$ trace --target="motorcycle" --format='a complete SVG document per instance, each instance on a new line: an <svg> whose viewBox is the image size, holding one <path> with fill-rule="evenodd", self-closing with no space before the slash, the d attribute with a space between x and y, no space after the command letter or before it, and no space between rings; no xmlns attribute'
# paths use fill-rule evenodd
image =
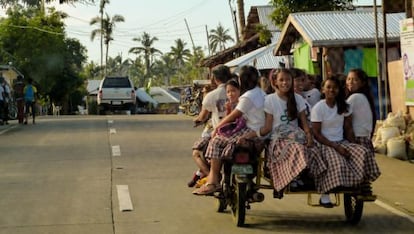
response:
<svg viewBox="0 0 414 234"><path fill-rule="evenodd" d="M274 190L273 197L281 200L284 194L308 194L307 205L314 207L321 207L322 205L312 199L313 194L319 194L314 187L313 180L303 172L302 177L306 184L298 187L295 180L286 186L281 193L276 193L273 187L273 183L265 165L266 157L264 153L260 153L251 147L237 146L234 151L232 159L225 160L223 164L223 168L222 172L223 178L221 183L222 187L221 191L214 194L216 201L216 212L224 212L229 205L236 226L240 227L245 225L246 210L251 208L250 204L257 202L263 202L265 197L263 193L259 192L260 189L270 189ZM372 195L368 196L364 194L366 188L363 184L359 186L348 188L339 188L331 191L335 197L334 207L340 206L340 199L342 194L346 222L354 225L358 224L362 217L364 202L371 202L376 200L376 196Z"/></svg>
<svg viewBox="0 0 414 234"><path fill-rule="evenodd" d="M251 146L241 146L239 145L235 147L232 158L224 161L223 166L223 173L222 188L221 192L216 193L215 196L217 199L217 212L224 212L228 205L229 206L234 220L237 226L243 226L245 222L246 209L250 209L250 203L257 202L262 202L264 199L264 194L259 192L253 180L256 175L258 162L257 151Z"/></svg>

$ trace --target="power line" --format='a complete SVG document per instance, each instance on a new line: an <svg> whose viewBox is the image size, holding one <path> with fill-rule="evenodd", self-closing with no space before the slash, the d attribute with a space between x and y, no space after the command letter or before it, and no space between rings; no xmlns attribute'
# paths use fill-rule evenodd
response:
<svg viewBox="0 0 414 234"><path fill-rule="evenodd" d="M27 26L17 25L13 25L9 24L11 25L7 25L5 26L11 27L25 29L32 29L43 32L51 34L60 35L64 35L64 33L56 32L48 30L43 29L38 27L32 26Z"/></svg>

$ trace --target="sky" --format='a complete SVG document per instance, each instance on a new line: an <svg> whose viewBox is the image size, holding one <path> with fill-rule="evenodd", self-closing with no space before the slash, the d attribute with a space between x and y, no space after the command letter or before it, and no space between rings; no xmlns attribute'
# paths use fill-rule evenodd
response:
<svg viewBox="0 0 414 234"><path fill-rule="evenodd" d="M136 55L127 53L130 47L141 46L140 42L135 42L131 39L139 37L145 32L159 39L152 45L163 52L169 52L171 47L175 45L175 40L181 38L186 44L186 48L191 49L192 45L190 32L194 42L194 45L202 47L208 56L207 43L207 37L206 26L208 31L217 28L220 22L224 28L229 30L229 34L235 39L234 29L230 7L228 0L119 0L110 0L110 4L106 5L106 11L111 17L116 14L124 16L126 22L120 22L116 24L113 39L109 47L109 56L114 57L121 54L123 59L130 58L135 58ZM92 42L90 38L91 31L97 28L97 25L90 26L89 23L92 18L99 15L99 0L94 4L74 4L64 5L54 4L58 10L66 12L69 16L65 21L68 36L72 38L77 38L88 50L88 62L92 60L98 64L100 60L100 36L96 37ZM268 5L269 0L244 0L246 18L251 6ZM236 8L236 0L231 0L233 8ZM188 30L185 22L187 20ZM229 47L235 44L228 44Z"/></svg>
<svg viewBox="0 0 414 234"><path fill-rule="evenodd" d="M214 29L220 24L225 28L229 30L229 35L236 39L235 34L230 5L235 9L237 0L110 0L110 3L106 5L105 9L111 18L115 14L121 15L125 18L125 22L120 22L116 24L113 36L114 40L110 42L109 51L109 56L114 57L121 55L124 60L127 58L135 59L136 55L128 53L129 49L137 46L141 46L140 42L135 42L131 39L141 37L144 32L148 33L153 37L159 38L152 46L163 52L169 52L171 47L175 45L175 40L182 39L186 44L186 48L192 49L191 34L195 47L200 46L208 57L207 40L207 31ZM93 61L100 64L100 38L98 35L92 42L90 36L92 30L96 29L98 25L89 25L90 20L99 15L99 4L100 0L95 0L96 4L84 3L85 1L80 0L81 3L71 4L58 4L58 1L47 5L47 7L53 6L57 9L67 13L69 17L65 20L66 30L68 37L78 39L88 50L88 62ZM269 0L244 0L246 20L251 6L257 6L268 5ZM357 4L373 4L373 0L357 0ZM226 46L229 47L235 44L233 43ZM0 12L2 16L5 12ZM188 30L187 27L185 21L188 25Z"/></svg>
<svg viewBox="0 0 414 234"><path fill-rule="evenodd" d="M163 52L169 52L171 47L175 45L175 40L182 39L186 44L186 48L191 49L192 47L191 36L196 47L201 46L208 56L207 30L216 29L219 24L229 31L229 35L236 39L230 5L235 9L237 0L143 0L110 0L110 3L106 5L106 11L111 17L116 14L124 16L125 22L118 22L115 27L114 38L109 47L109 56L114 57L121 55L123 59L130 58L134 59L136 55L128 53L129 48L142 45L138 42L134 42L132 38L139 38L145 32L159 39L152 45ZM90 26L89 23L92 18L99 15L99 0L95 0L96 4L54 4L56 8L65 12L70 16L65 21L67 28L67 33L69 37L76 38L88 49L88 61L92 60L98 64L100 60L100 40L97 36L93 42L90 38L91 33L97 26ZM256 6L268 5L269 0L244 0L246 20L251 7ZM369 0L358 0L359 5L373 3ZM226 45L229 47L235 43ZM188 30L185 22L186 21L188 25Z"/></svg>

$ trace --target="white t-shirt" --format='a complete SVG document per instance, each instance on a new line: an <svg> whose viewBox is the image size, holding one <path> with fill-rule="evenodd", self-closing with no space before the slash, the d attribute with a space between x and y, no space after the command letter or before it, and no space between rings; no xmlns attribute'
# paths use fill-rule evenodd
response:
<svg viewBox="0 0 414 234"><path fill-rule="evenodd" d="M371 135L373 123L373 118L370 106L368 100L364 94L359 93L355 93L348 97L347 101L350 105L350 108L352 112L352 119L353 129L355 136L360 137L370 137Z"/></svg>
<svg viewBox="0 0 414 234"><path fill-rule="evenodd" d="M246 119L246 123L247 127L255 131L259 130L263 126L265 121L264 108L264 101L266 94L261 88L257 87L256 88L249 90L239 97L239 101L236 107L236 109L243 113L243 117Z"/></svg>
<svg viewBox="0 0 414 234"><path fill-rule="evenodd" d="M352 113L351 111L340 115L337 113L337 104L332 108L327 105L325 98L313 106L311 112L311 122L321 122L321 134L331 141L342 141L344 138L343 134L344 118Z"/></svg>
<svg viewBox="0 0 414 234"><path fill-rule="evenodd" d="M321 94L319 90L315 88L312 89L307 91L303 91L302 94L302 95L307 101L311 106L313 106L318 102L319 102L321 98Z"/></svg>
<svg viewBox="0 0 414 234"><path fill-rule="evenodd" d="M298 127L298 120L297 118L291 121L288 120L287 109L287 101L280 98L277 94L273 93L266 96L265 98L264 111L269 114L273 115L272 132L272 139L276 139L278 137L274 134L278 134L274 130L281 125L286 124L291 124ZM306 105L305 101L303 97L295 93L296 104L298 113L306 110Z"/></svg>
<svg viewBox="0 0 414 234"><path fill-rule="evenodd" d="M210 92L206 94L207 95L203 98L202 107L203 108L212 113L211 119L212 121L212 126L215 128L223 117L226 115L225 105L227 97L226 94L225 84L220 84L217 88Z"/></svg>

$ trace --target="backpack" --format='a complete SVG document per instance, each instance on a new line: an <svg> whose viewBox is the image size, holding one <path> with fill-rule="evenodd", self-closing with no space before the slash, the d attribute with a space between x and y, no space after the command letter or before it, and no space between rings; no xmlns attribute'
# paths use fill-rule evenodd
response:
<svg viewBox="0 0 414 234"><path fill-rule="evenodd" d="M34 101L34 93L32 85L27 85L25 90L25 94L24 95L25 101L32 102Z"/></svg>

